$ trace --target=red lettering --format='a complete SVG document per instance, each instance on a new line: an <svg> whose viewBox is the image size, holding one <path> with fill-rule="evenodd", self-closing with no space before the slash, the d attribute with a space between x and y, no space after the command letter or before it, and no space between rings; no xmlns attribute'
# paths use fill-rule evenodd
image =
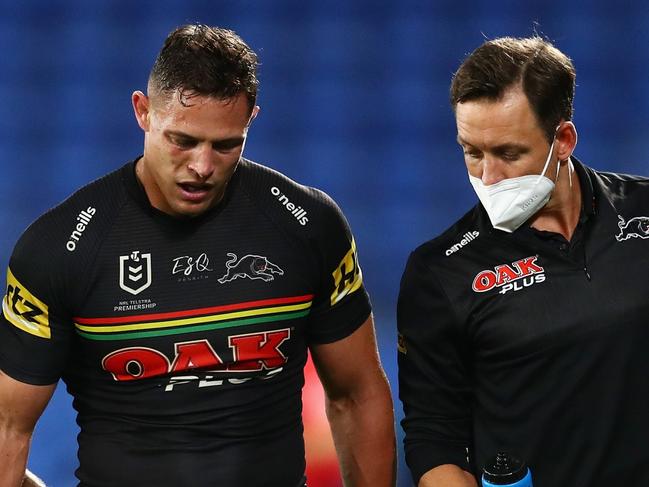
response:
<svg viewBox="0 0 649 487"><path fill-rule="evenodd" d="M496 275L493 271L489 270L484 270L477 275L474 279L472 286L473 290L477 292L484 292L489 290L493 288L496 284L497 280Z"/></svg>
<svg viewBox="0 0 649 487"><path fill-rule="evenodd" d="M540 266L536 264L537 256L531 256L512 263L519 269L523 276L544 272L544 269Z"/></svg>
<svg viewBox="0 0 649 487"><path fill-rule="evenodd" d="M496 266L493 270L484 270L477 274L474 279L472 285L472 289L476 292L483 292L488 291L495 287L499 287L530 275L537 274L542 274L545 272L544 268L536 263L538 256L531 256L519 260L510 264L504 264Z"/></svg>
<svg viewBox="0 0 649 487"><path fill-rule="evenodd" d="M501 286L503 284L516 279L521 276L517 272L508 265L500 265L495 268L497 276L497 286Z"/></svg>
<svg viewBox="0 0 649 487"><path fill-rule="evenodd" d="M233 352L233 362L226 365L206 339L175 343L175 358L172 365L164 354L154 349L133 347L121 349L106 355L102 361L102 368L111 373L115 381L127 381L152 377L173 373L180 373L193 369L204 369L223 372L258 371L265 369L276 369L287 363L287 358L279 349L282 343L290 338L290 328L272 331L232 336L228 338L228 343Z"/></svg>
<svg viewBox="0 0 649 487"><path fill-rule="evenodd" d="M243 335L238 335L229 337L229 345L233 350L234 363L227 368L231 371L258 371L264 369L271 369L279 367L285 364L287 360L278 347L291 336L289 328L275 331Z"/></svg>
<svg viewBox="0 0 649 487"><path fill-rule="evenodd" d="M103 358L102 365L103 369L111 373L116 381L126 381L146 378L166 374L169 369L169 362L166 356L156 350L148 348L134 348L127 348L116 351Z"/></svg>
<svg viewBox="0 0 649 487"><path fill-rule="evenodd" d="M180 372L196 368L219 367L223 362L218 355L213 349L207 340L204 339L199 341L175 343L176 358L171 368L171 372Z"/></svg>

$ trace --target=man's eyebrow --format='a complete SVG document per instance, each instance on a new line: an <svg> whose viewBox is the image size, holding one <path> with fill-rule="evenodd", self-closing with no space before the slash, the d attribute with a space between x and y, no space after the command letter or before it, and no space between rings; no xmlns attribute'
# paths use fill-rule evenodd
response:
<svg viewBox="0 0 649 487"><path fill-rule="evenodd" d="M499 145L495 146L492 150L496 153L512 152L517 152L522 154L526 153L530 151L530 147L526 145L515 143L506 143Z"/></svg>
<svg viewBox="0 0 649 487"><path fill-rule="evenodd" d="M168 130L164 131L164 134L168 136L172 136L191 140L199 140L199 139L183 132L174 130Z"/></svg>
<svg viewBox="0 0 649 487"><path fill-rule="evenodd" d="M208 141L213 145L216 146L235 146L241 144L245 139L244 137L238 136L224 139L216 139ZM202 139L192 136L181 131L173 130L164 131L167 135L182 138L187 140L196 141L201 141Z"/></svg>
<svg viewBox="0 0 649 487"><path fill-rule="evenodd" d="M240 137L233 137L225 139L219 139L211 141L212 146L217 147L234 147L243 143L246 138L238 136Z"/></svg>
<svg viewBox="0 0 649 487"><path fill-rule="evenodd" d="M521 153L526 153L530 151L529 146L513 142L508 142L495 146L491 148L492 152L501 153L509 151L515 151ZM471 143L467 142L458 135L456 138L458 144L463 147L467 146L470 147L474 147Z"/></svg>

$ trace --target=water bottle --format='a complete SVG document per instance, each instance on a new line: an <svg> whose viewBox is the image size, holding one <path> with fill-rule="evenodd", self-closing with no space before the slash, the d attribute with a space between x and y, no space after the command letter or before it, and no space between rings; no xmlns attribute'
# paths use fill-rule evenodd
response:
<svg viewBox="0 0 649 487"><path fill-rule="evenodd" d="M483 487L495 487L499 486L514 487L532 487L532 480L530 470L524 462L512 456L505 452L499 452L490 462L486 463L483 469L482 482Z"/></svg>

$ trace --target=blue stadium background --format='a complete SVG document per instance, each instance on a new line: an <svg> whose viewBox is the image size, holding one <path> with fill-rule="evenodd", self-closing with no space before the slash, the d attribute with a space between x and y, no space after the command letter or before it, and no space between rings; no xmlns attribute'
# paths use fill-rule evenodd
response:
<svg viewBox="0 0 649 487"><path fill-rule="evenodd" d="M398 0L349 1L257 0L112 1L2 0L0 4L0 203L0 263L6 264L15 240L30 221L82 185L141 153L142 135L132 116L129 97L133 89L143 89L153 60L166 34L177 25L195 21L234 28L260 55L262 61L260 103L262 110L253 127L245 155L277 168L297 180L324 189L339 202L354 229L366 282L374 303L382 360L396 390L395 306L400 276L410 249L446 228L475 201L455 139L454 119L447 102L448 82L461 59L486 37L530 35L535 29L550 38L574 59L578 74L575 120L581 138L576 154L593 167L646 175L649 146L649 6L643 2L603 2L514 1ZM60 388L37 430L30 460L30 466L55 487L72 485L75 465L73 419L66 393ZM411 485L400 450L399 486ZM399 417L402 408L394 396Z"/></svg>

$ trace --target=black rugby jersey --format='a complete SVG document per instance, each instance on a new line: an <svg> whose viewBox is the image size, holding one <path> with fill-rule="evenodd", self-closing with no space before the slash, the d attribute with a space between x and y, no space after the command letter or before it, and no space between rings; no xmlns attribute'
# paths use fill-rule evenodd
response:
<svg viewBox="0 0 649 487"><path fill-rule="evenodd" d="M456 464L478 475L487 458L504 449L529 463L535 487L586 487L620 485L649 485L649 378L649 179L594 171L575 162L584 200L580 220L570 243L555 233L536 231L527 225L510 234L492 228L484 208L479 204L439 237L424 244L412 252L402 279L398 308L400 396L404 406L405 453L415 482L429 469L444 463Z"/></svg>
<svg viewBox="0 0 649 487"><path fill-rule="evenodd" d="M301 391L308 345L334 342L349 335L367 319L370 309L348 224L336 204L321 191L299 185L276 171L242 159L221 203L197 218L175 219L151 207L135 176L134 162L88 185L32 224L20 239L10 260L0 330L0 368L13 378L30 384L50 384L62 377L74 399L80 427L78 477L82 486L184 486L195 485L291 487L302 484L305 466L301 416Z"/></svg>

